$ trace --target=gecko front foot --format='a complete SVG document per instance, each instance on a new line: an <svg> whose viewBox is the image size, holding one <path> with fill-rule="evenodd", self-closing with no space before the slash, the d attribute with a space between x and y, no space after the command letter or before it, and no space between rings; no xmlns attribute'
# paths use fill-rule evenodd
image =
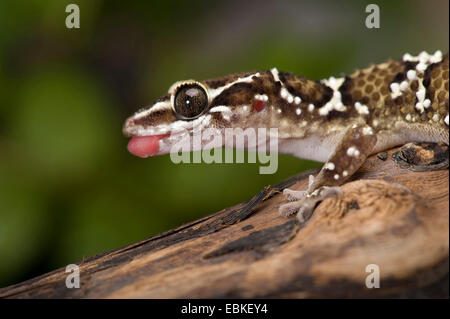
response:
<svg viewBox="0 0 450 319"><path fill-rule="evenodd" d="M309 182L308 190L304 191L297 191L286 189L283 191L283 195L291 202L280 206L279 211L281 215L287 217L297 212L297 217L300 223L304 223L310 218L317 203L329 197L338 196L342 194L341 188L336 186L332 187L323 186L311 192L311 187L314 181L314 178L311 174Z"/></svg>

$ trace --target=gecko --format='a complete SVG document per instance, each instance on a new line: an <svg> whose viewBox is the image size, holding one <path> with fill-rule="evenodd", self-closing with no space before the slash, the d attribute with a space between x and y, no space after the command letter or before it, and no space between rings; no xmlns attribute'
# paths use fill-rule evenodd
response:
<svg viewBox="0 0 450 319"><path fill-rule="evenodd" d="M314 160L324 163L317 176L310 176L308 188L302 191L284 189L283 193L287 201L278 208L282 216L296 215L302 224L310 218L316 205L325 198L342 194L341 186L352 176L370 155L410 142L442 142L449 145L449 55L438 50L433 55L424 51L416 56L406 53L401 58L359 69L348 75L319 80L312 80L273 68L269 70L238 73L203 81L189 80L175 82L169 89L168 93L126 119L123 128L124 135L131 138L127 149L134 155L145 157L170 153L172 145L181 139L183 134L192 134L195 130L214 129L215 134L222 135L226 128L278 128L278 151L304 159ZM233 147L233 145L213 145L203 140L200 148L217 147Z"/></svg>

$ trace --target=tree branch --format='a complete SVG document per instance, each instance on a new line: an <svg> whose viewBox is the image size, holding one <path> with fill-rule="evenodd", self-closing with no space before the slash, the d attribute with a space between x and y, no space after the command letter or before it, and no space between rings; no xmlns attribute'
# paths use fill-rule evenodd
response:
<svg viewBox="0 0 450 319"><path fill-rule="evenodd" d="M140 242L101 255L97 255L80 262L81 289L67 289L65 283L68 274L63 268L16 285L0 289L0 297L13 298L140 298L283 297L297 298L312 297L448 297L449 219L449 190L448 147L441 144L414 144L371 157L343 188L343 197L326 199L317 207L311 220L301 227L294 217L287 219L279 216L278 207L286 201L279 191L288 186L300 190L307 188L307 176L317 170L299 174L275 187L267 188L248 201ZM366 267L370 264L378 265L380 272L380 289L366 287Z"/></svg>

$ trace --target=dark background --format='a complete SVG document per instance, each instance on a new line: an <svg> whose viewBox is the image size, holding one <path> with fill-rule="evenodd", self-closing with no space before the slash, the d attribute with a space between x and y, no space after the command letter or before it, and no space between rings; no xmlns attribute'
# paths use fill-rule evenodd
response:
<svg viewBox="0 0 450 319"><path fill-rule="evenodd" d="M423 1L193 1L37 1L1 0L0 5L0 286L9 285L96 254L134 242L248 199L266 185L276 183L291 175L320 164L280 155L278 172L273 175L258 175L259 164L173 164L168 155L144 160L127 153L127 139L121 135L122 123L127 116L165 93L174 81L193 78L200 80L236 72L266 69L274 67L315 79L325 78L392 58L400 58L405 51L417 55L421 50L449 52L449 4L447 0ZM65 28L65 6L70 3L78 3L81 13L81 29ZM381 29L365 28L365 7L370 3L379 4L381 11Z"/></svg>

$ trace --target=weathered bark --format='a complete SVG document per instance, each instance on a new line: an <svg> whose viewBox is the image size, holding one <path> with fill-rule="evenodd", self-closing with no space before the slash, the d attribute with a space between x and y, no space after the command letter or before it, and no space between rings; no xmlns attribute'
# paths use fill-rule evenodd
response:
<svg viewBox="0 0 450 319"><path fill-rule="evenodd" d="M286 201L278 191L287 186L300 190L306 188L308 175L318 170L300 174L274 188L267 188L249 202L243 203L138 243L80 261L81 289L68 289L65 285L67 274L63 268L31 280L0 290L0 297L19 298L135 298L286 297L293 298L316 297L448 297L449 219L449 190L448 147L442 146L417 145L393 150L370 158L350 181L343 186L344 196L326 199L317 207L311 220L304 227L298 224L295 217L287 219L279 216L278 207ZM367 275L366 266L370 264L376 264L380 270L380 288L368 289L365 284Z"/></svg>

